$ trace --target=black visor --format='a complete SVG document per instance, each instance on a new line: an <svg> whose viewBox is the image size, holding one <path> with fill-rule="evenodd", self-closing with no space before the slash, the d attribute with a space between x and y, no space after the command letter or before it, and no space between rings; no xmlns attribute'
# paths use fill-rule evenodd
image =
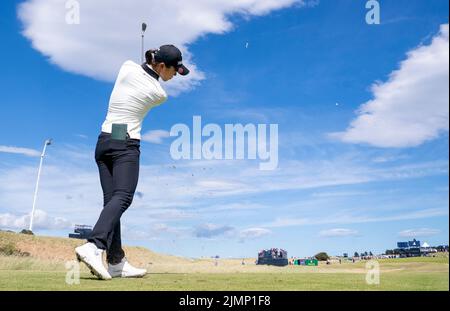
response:
<svg viewBox="0 0 450 311"><path fill-rule="evenodd" d="M182 64L180 66L176 67L177 71L177 73L184 76L189 74L190 70Z"/></svg>

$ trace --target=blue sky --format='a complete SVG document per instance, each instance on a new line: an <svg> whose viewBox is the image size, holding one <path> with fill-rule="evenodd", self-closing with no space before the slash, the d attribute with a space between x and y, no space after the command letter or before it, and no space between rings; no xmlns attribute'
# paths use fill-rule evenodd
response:
<svg viewBox="0 0 450 311"><path fill-rule="evenodd" d="M145 246L160 252L193 257L217 255L239 257L255 256L261 248L282 247L292 256L310 256L322 250L334 255L364 251L381 252L413 237L432 244L448 244L448 195L448 1L381 1L381 25L367 25L365 1L294 1L218 1L214 3L165 1L170 8L155 9L157 1L142 1L142 7L132 7L119 1L108 1L108 10L103 10L104 0L92 5L80 0L80 25L64 24L65 1L51 0L46 1L26 0L0 2L1 59L2 116L0 146L0 227L17 230L26 226L31 208L40 150L46 138L54 139L45 159L37 205L38 211L35 231L39 234L66 236L74 223L94 224L102 207L102 196L93 154L117 71L126 59L139 60L139 23L145 20L150 24L145 47L150 48L166 43L176 43L184 52L193 72L187 81L179 77L164 86L171 96L165 104L151 111L144 122L140 179L135 200L123 219L125 240L128 244ZM279 168L266 173L258 169L258 161L247 160L221 161L174 161L168 150L173 139L163 136L176 123L192 124L193 115L200 115L204 124L279 124Z"/></svg>

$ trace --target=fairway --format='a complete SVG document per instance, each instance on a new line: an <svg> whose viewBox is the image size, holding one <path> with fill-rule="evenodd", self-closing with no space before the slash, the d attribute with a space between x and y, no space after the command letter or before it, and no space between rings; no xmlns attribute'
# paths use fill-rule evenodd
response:
<svg viewBox="0 0 450 311"><path fill-rule="evenodd" d="M52 291L61 290L104 290L125 291L129 290L172 291L188 291L237 290L264 291L277 290L298 291L325 290L352 291L357 290L392 290L396 291L405 290L417 291L430 290L448 290L448 273L438 272L427 273L413 272L404 272L388 273L381 276L380 285L366 285L364 274L346 273L286 273L282 274L266 273L211 273L191 274L169 273L151 273L141 279L115 279L111 281L98 281L88 273L81 274L80 285L66 285L65 280L65 272L30 271L18 270L16 271L0 271L0 290L48 290Z"/></svg>
<svg viewBox="0 0 450 311"><path fill-rule="evenodd" d="M327 265L321 262L318 267L296 266L277 267L254 265L255 258L247 258L242 266L242 259L191 259L155 253L140 247L126 247L129 260L148 269L149 273L142 279L114 279L110 281L99 281L91 275L84 265L79 266L80 283L71 285L66 282L67 271L65 264L69 262L74 263L73 249L83 241L61 238L29 236L0 232L0 245L4 249L8 247L27 254L27 256L9 255L0 255L0 290L48 290L52 291L103 290L125 291L130 290L159 291L210 291L214 290L241 291L247 290L254 291L314 291L318 290L359 291L429 291L434 290L449 291L449 261L448 254L441 254L436 258L428 257L397 259L382 259L378 261L380 270L380 281L378 285L370 285L366 283L366 262L346 262Z"/></svg>

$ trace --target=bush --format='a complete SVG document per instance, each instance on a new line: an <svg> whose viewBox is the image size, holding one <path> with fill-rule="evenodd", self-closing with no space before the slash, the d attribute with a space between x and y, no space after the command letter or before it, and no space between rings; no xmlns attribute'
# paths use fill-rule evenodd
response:
<svg viewBox="0 0 450 311"><path fill-rule="evenodd" d="M314 256L317 260L321 261L325 261L329 259L329 257L327 253L325 252L321 252L319 253Z"/></svg>
<svg viewBox="0 0 450 311"><path fill-rule="evenodd" d="M17 250L16 245L10 242L5 244L0 244L0 255L7 256L14 256L29 257L30 255L30 253L26 252L21 252L18 248Z"/></svg>
<svg viewBox="0 0 450 311"><path fill-rule="evenodd" d="M0 255L11 256L15 255L19 253L21 253L20 252L13 243L6 243L8 244L0 245Z"/></svg>
<svg viewBox="0 0 450 311"><path fill-rule="evenodd" d="M35 234L31 231L26 229L24 229L19 233L29 235L33 235Z"/></svg>

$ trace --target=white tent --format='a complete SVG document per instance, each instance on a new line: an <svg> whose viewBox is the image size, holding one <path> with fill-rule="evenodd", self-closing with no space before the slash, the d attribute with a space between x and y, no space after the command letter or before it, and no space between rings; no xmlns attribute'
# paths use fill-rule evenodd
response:
<svg viewBox="0 0 450 311"><path fill-rule="evenodd" d="M423 248L428 248L431 246L426 242L425 241L422 245Z"/></svg>

